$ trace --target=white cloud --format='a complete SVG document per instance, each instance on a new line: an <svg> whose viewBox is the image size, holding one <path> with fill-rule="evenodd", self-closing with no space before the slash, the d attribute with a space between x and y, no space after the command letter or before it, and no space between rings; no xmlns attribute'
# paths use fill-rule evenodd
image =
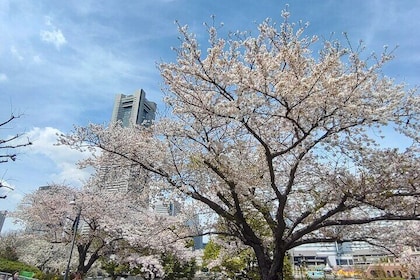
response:
<svg viewBox="0 0 420 280"><path fill-rule="evenodd" d="M77 166L77 162L89 156L89 153L84 153L71 149L66 146L57 146L57 139L59 134L63 133L56 128L48 127L42 128L36 127L26 134L26 135L33 143L28 153L35 155L40 155L45 157L51 161L55 167L55 170L51 170L50 180L57 183L67 183L73 185L79 185L89 177L91 173L86 169L81 169Z"/></svg>
<svg viewBox="0 0 420 280"><path fill-rule="evenodd" d="M19 61L23 61L24 59L24 58L18 51L15 46L12 46L10 49L11 52L13 56L19 60Z"/></svg>
<svg viewBox="0 0 420 280"><path fill-rule="evenodd" d="M9 165L5 164L1 166L6 168L5 174L0 174L0 181L8 188L0 188L0 195L7 195L7 199L1 200L2 205L1 210L14 211L25 195L34 191L40 186L53 183L64 184L74 187L81 187L86 180L90 177L92 172L87 169L79 169L76 163L90 155L73 150L66 146L56 146L58 135L63 132L53 127L35 127L26 133L24 138L18 140L25 141L27 136L33 143L31 146L26 147L19 150L18 160ZM4 224L3 231L9 231L18 229L13 224L13 218L8 218Z"/></svg>
<svg viewBox="0 0 420 280"><path fill-rule="evenodd" d="M63 45L67 43L67 41L61 30L56 27L52 22L52 19L49 17L45 17L45 24L48 28L48 30L41 30L40 34L41 38L42 41L53 44L58 49Z"/></svg>
<svg viewBox="0 0 420 280"><path fill-rule="evenodd" d="M52 24L52 18L49 16L45 16L44 20L45 24L45 25L49 26L53 26L51 27L55 26Z"/></svg>
<svg viewBox="0 0 420 280"><path fill-rule="evenodd" d="M50 31L44 30L43 30L40 32L41 40L46 42L54 44L57 49L58 49L67 42L61 30L56 28Z"/></svg>
<svg viewBox="0 0 420 280"><path fill-rule="evenodd" d="M37 64L42 63L42 60L40 56L38 55L36 55L32 57L33 61L33 62Z"/></svg>
<svg viewBox="0 0 420 280"><path fill-rule="evenodd" d="M6 74L2 73L0 73L0 83L7 82L8 80L8 78Z"/></svg>

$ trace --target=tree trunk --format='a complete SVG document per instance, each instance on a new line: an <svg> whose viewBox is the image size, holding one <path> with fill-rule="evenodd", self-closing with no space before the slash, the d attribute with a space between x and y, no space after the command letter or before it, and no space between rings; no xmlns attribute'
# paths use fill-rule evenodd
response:
<svg viewBox="0 0 420 280"><path fill-rule="evenodd" d="M285 256L285 252L279 252L275 253L272 259L267 255L263 253L264 251L261 246L257 246L253 248L256 255L257 260L261 278L261 280L283 280L284 275L283 274L283 268Z"/></svg>
<svg viewBox="0 0 420 280"><path fill-rule="evenodd" d="M71 280L82 280L84 276L84 274L82 272L78 271L76 271L74 275L74 278Z"/></svg>

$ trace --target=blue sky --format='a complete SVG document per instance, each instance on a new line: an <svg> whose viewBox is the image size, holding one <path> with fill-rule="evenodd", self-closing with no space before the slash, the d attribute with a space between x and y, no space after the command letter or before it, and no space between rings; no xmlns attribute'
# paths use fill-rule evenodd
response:
<svg viewBox="0 0 420 280"><path fill-rule="evenodd" d="M285 1L265 0L211 0L113 0L103 1L89 0L67 1L45 0L1 0L0 7L0 121L9 117L11 113L24 115L10 126L0 128L0 139L17 132L26 132L35 145L21 150L17 161L0 165L0 179L15 190L8 192L8 198L0 201L0 210L13 210L24 194L32 192L40 186L55 182L80 186L82 180L87 178L89 172L75 168L74 164L82 155L62 147L56 147L56 133L72 131L73 125L85 125L91 123L107 124L111 116L114 98L117 93L130 94L141 87L146 91L148 99L156 102L160 111L164 110L161 91L162 83L156 64L162 61L175 61L175 56L171 48L179 45L175 20L188 26L205 45L207 39L203 22L212 22L211 16L215 15L215 23L224 22L222 31L251 30L255 33L255 26L267 17L281 23L281 11L288 3L293 21L303 20L310 23L306 34L328 37L334 32L335 38L342 39L342 32L347 32L354 45L361 39L365 42L368 51L381 52L383 45L399 46L395 53L396 58L384 68L385 74L411 86L420 85L420 1L378 0L296 0ZM11 220L7 219L3 232L13 228Z"/></svg>

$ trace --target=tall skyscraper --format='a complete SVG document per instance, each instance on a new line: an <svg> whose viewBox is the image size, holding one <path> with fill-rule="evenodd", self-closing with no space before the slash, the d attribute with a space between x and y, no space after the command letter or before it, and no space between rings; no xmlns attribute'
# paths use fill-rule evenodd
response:
<svg viewBox="0 0 420 280"><path fill-rule="evenodd" d="M104 180L107 190L112 191L125 191L133 194L139 194L144 205L152 208L155 213L166 215L175 216L180 212L181 205L175 202L167 203L160 201L150 203L148 193L148 181L141 175L142 171L135 165L122 167L120 166L104 166L101 168L102 174L102 179ZM115 99L111 122L112 123L120 122L123 127L129 127L135 124L142 125L147 125L155 119L156 109L156 103L147 100L145 91L141 89L130 95L118 94ZM194 249L203 249L203 244L202 235L194 237ZM188 221L188 225L192 228L199 222L197 215L196 219ZM113 175L116 169L118 176Z"/></svg>
<svg viewBox="0 0 420 280"><path fill-rule="evenodd" d="M111 119L111 124L114 124L118 122L124 127L128 128L134 125L148 125L155 119L157 104L146 99L146 94L144 90L140 89L135 92L131 95L119 94L116 95ZM107 165L109 166L101 166L99 173L100 178L104 188L109 191L118 191L133 192L145 195L144 190L146 183L145 179L141 175L141 170L136 165L126 166Z"/></svg>
<svg viewBox="0 0 420 280"><path fill-rule="evenodd" d="M146 94L142 88L131 95L118 94L115 99L113 111L111 121L113 123L120 121L123 127L128 127L134 124L147 124L155 119L156 109L156 103L147 100L145 96Z"/></svg>
<svg viewBox="0 0 420 280"><path fill-rule="evenodd" d="M3 210L4 211L0 211L0 234L5 220L6 219L7 211Z"/></svg>

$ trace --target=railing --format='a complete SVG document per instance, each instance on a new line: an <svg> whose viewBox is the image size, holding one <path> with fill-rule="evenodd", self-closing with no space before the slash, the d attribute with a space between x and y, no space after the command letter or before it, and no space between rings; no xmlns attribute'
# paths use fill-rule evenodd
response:
<svg viewBox="0 0 420 280"><path fill-rule="evenodd" d="M0 280L11 280L13 279L13 275L10 273L4 272L0 272ZM19 275L18 278L18 280L37 280L37 279L29 277L23 276L24 275Z"/></svg>
<svg viewBox="0 0 420 280"><path fill-rule="evenodd" d="M4 272L0 272L0 280L9 280L7 279L12 278L12 274Z"/></svg>

